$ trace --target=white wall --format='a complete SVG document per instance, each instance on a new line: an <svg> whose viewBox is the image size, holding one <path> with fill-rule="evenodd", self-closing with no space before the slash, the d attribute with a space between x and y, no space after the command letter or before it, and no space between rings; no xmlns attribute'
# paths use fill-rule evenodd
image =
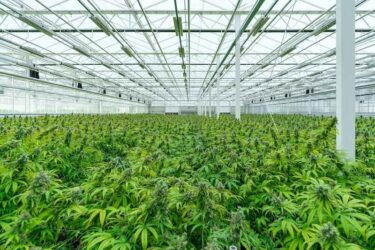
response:
<svg viewBox="0 0 375 250"><path fill-rule="evenodd" d="M10 77L0 76L0 114L54 114L77 113L137 113L148 113L148 105L135 103L125 100L92 94L83 92L77 89L70 89L57 87L53 87L33 81L23 80Z"/></svg>

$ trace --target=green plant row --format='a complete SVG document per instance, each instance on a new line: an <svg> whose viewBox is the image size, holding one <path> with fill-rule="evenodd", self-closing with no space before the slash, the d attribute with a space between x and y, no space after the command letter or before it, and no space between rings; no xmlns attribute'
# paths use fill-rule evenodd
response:
<svg viewBox="0 0 375 250"><path fill-rule="evenodd" d="M283 115L275 116L247 115L239 122L229 115L214 119L192 116L132 115L66 115L56 116L4 118L0 120L0 249L162 249L202 249L206 250L227 249L233 244L239 249L375 249L375 120L371 118L357 118L357 161L351 164L335 151L336 119L328 117L309 117L298 115Z"/></svg>

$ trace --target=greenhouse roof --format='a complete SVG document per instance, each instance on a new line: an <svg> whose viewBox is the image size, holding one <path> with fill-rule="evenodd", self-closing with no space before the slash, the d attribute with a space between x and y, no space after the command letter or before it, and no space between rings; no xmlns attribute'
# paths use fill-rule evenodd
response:
<svg viewBox="0 0 375 250"><path fill-rule="evenodd" d="M313 88L321 92L335 90L335 49L336 45L335 14L336 0L250 0L246 1L224 0L104 0L2 0L0 4L0 73L24 74L25 69L34 67L39 70L44 80L70 85L72 80L81 82L86 90L100 92L105 89L108 95L124 94L138 96L145 100L194 101L206 98L210 87L214 99L231 100L235 98L234 84L235 74L234 46L236 37L240 37L241 53L241 99L252 100L272 96L283 96L286 92L303 91ZM374 81L375 51L375 0L357 0L356 21L356 83L359 88ZM235 31L236 16L240 17L240 36Z"/></svg>

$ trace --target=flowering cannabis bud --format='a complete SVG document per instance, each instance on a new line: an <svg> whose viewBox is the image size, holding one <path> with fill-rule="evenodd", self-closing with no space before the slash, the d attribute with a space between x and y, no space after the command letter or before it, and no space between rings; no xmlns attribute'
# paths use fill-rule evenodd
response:
<svg viewBox="0 0 375 250"><path fill-rule="evenodd" d="M130 168L128 168L124 170L123 173L123 179L126 181L130 180L130 178L131 178L133 174L133 170Z"/></svg>
<svg viewBox="0 0 375 250"><path fill-rule="evenodd" d="M167 195L168 191L168 187L166 183L162 181L161 181L157 183L155 187L154 196L155 199L165 199Z"/></svg>
<svg viewBox="0 0 375 250"><path fill-rule="evenodd" d="M73 200L77 200L81 199L83 192L82 188L80 187L76 187L72 188L71 192L72 198Z"/></svg>
<svg viewBox="0 0 375 250"><path fill-rule="evenodd" d="M220 250L222 249L216 241L210 240L207 244L205 248L203 249L206 250Z"/></svg>
<svg viewBox="0 0 375 250"><path fill-rule="evenodd" d="M65 139L64 141L65 145L69 146L71 142L72 137L72 133L71 129L68 129L67 133L66 134Z"/></svg>
<svg viewBox="0 0 375 250"><path fill-rule="evenodd" d="M41 151L41 149L39 148L35 148L32 154L32 155L34 158L40 155Z"/></svg>
<svg viewBox="0 0 375 250"><path fill-rule="evenodd" d="M318 197L322 199L327 199L329 196L330 191L330 187L328 185L324 184L319 184L321 185L317 185L315 189L315 192Z"/></svg>
<svg viewBox="0 0 375 250"><path fill-rule="evenodd" d="M17 167L21 168L24 167L29 159L28 155L24 153L18 158L16 163Z"/></svg>
<svg viewBox="0 0 375 250"><path fill-rule="evenodd" d="M326 241L330 243L334 243L338 238L339 237L339 233L336 227L330 222L329 222L320 227L320 238L324 241Z"/></svg>
<svg viewBox="0 0 375 250"><path fill-rule="evenodd" d="M273 195L271 199L272 204L274 204L276 206L281 206L284 201L284 198L281 196L277 195Z"/></svg>
<svg viewBox="0 0 375 250"><path fill-rule="evenodd" d="M51 180L49 176L46 172L42 171L35 176L35 177L33 181L32 186L33 190L37 192L43 192L47 190L51 184Z"/></svg>
<svg viewBox="0 0 375 250"><path fill-rule="evenodd" d="M237 244L240 242L244 216L240 210L235 211L237 212L232 212L231 215L230 223L231 235L231 240L233 244Z"/></svg>
<svg viewBox="0 0 375 250"><path fill-rule="evenodd" d="M15 139L19 140L23 138L26 134L26 130L22 127L19 127L16 132L15 135Z"/></svg>
<svg viewBox="0 0 375 250"><path fill-rule="evenodd" d="M176 240L175 241L175 245L176 243L175 248L177 250L186 250L187 248L187 235L188 234L184 233L181 236L177 236Z"/></svg>
<svg viewBox="0 0 375 250"><path fill-rule="evenodd" d="M22 212L19 217L20 222L21 221L25 221L31 218L31 216L29 212L25 211L26 212Z"/></svg>
<svg viewBox="0 0 375 250"><path fill-rule="evenodd" d="M116 157L112 159L111 158L110 164L110 168L115 169L113 168L117 168L120 169L124 167L124 165L123 161L121 157Z"/></svg>
<svg viewBox="0 0 375 250"><path fill-rule="evenodd" d="M219 181L216 185L216 187L220 193L221 192L224 191L225 187L223 183Z"/></svg>

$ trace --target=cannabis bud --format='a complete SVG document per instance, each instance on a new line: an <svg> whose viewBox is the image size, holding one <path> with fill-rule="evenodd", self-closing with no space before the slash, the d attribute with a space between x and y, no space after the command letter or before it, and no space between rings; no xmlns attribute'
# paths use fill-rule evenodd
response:
<svg viewBox="0 0 375 250"><path fill-rule="evenodd" d="M124 170L123 173L123 178L126 182L128 180L132 177L133 173L133 170L130 168L128 168Z"/></svg>
<svg viewBox="0 0 375 250"><path fill-rule="evenodd" d="M46 191L51 184L51 180L49 176L46 172L42 171L35 176L35 177L33 181L32 186L33 190L38 192L42 192Z"/></svg>
<svg viewBox="0 0 375 250"><path fill-rule="evenodd" d="M71 129L69 129L66 134L65 139L64 141L65 145L69 146L71 142L72 137L72 133Z"/></svg>
<svg viewBox="0 0 375 250"><path fill-rule="evenodd" d="M175 241L175 249L178 250L186 250L187 248L188 241L187 240L187 235L188 234L184 233L180 236L177 236L177 237Z"/></svg>
<svg viewBox="0 0 375 250"><path fill-rule="evenodd" d="M329 196L330 191L330 187L328 185L324 184L319 184L321 185L317 185L315 189L315 192L318 197L322 199L327 199Z"/></svg>
<svg viewBox="0 0 375 250"><path fill-rule="evenodd" d="M41 149L39 148L35 148L32 154L33 158L34 158L40 155L41 151Z"/></svg>
<svg viewBox="0 0 375 250"><path fill-rule="evenodd" d="M210 240L207 244L205 248L203 249L206 250L220 250L222 249L216 241Z"/></svg>
<svg viewBox="0 0 375 250"><path fill-rule="evenodd" d="M333 243L338 239L339 235L339 233L336 227L330 222L329 222L320 227L320 237L323 241L327 241L328 242Z"/></svg>
<svg viewBox="0 0 375 250"><path fill-rule="evenodd" d="M271 199L272 204L274 204L276 206L281 206L284 201L284 198L281 196L277 195L273 195Z"/></svg>
<svg viewBox="0 0 375 250"><path fill-rule="evenodd" d="M110 168L114 169L115 168L120 169L124 167L124 164L122 159L120 158L122 157L116 157L112 159L111 158L110 164Z"/></svg>
<svg viewBox="0 0 375 250"><path fill-rule="evenodd" d="M244 216L242 212L239 210L235 211L237 212L232 212L231 215L230 223L231 235L231 240L233 244L238 244L240 241L241 237L241 233L243 225Z"/></svg>
<svg viewBox="0 0 375 250"><path fill-rule="evenodd" d="M26 133L26 131L23 127L19 127L16 132L15 135L15 139L19 140L25 137Z"/></svg>
<svg viewBox="0 0 375 250"><path fill-rule="evenodd" d="M72 188L71 192L72 198L73 200L77 200L81 199L83 191L81 187L75 187L73 188Z"/></svg>
<svg viewBox="0 0 375 250"><path fill-rule="evenodd" d="M24 167L29 159L28 155L25 153L24 153L17 159L16 163L17 167L21 167L20 168Z"/></svg>

